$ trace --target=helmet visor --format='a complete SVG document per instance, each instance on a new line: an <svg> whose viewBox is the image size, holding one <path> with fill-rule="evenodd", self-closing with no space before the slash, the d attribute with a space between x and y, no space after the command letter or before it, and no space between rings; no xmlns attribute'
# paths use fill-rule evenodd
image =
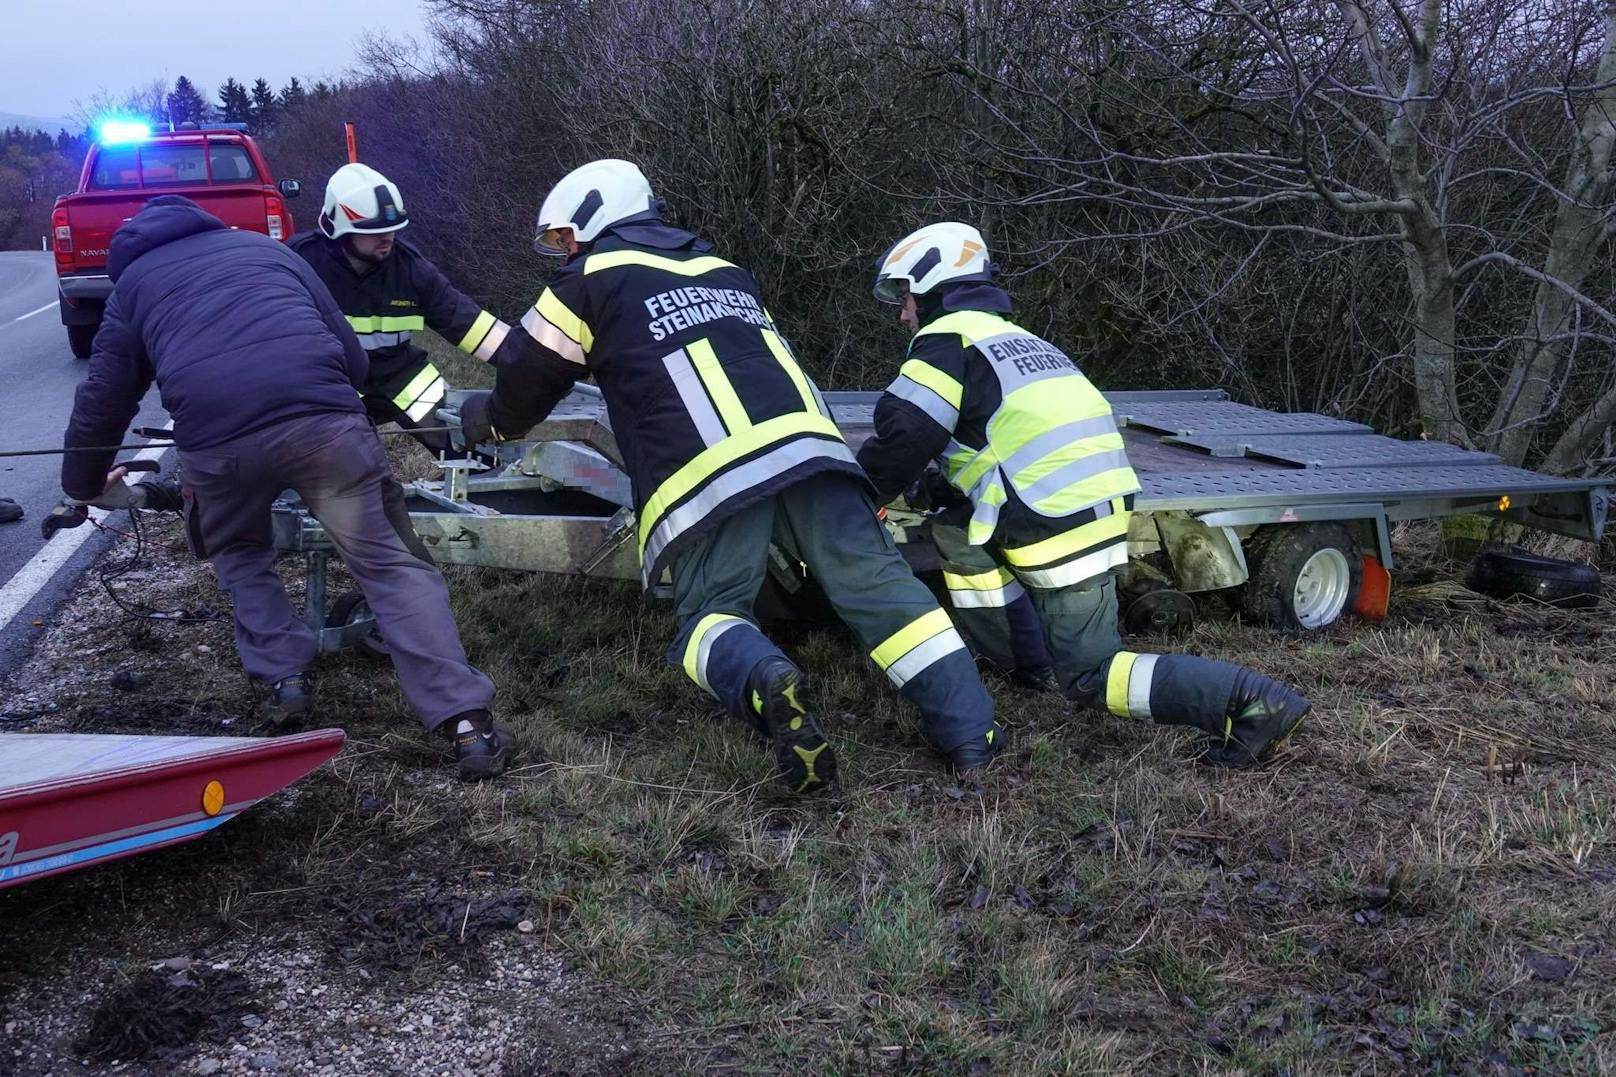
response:
<svg viewBox="0 0 1616 1077"><path fill-rule="evenodd" d="M557 228L543 228L536 234L533 243L533 249L540 254L551 255L565 255L571 252L566 238L571 229Z"/></svg>
<svg viewBox="0 0 1616 1077"><path fill-rule="evenodd" d="M881 302L896 305L902 304L905 296L911 287L908 279L903 277L889 277L883 275L877 279L874 288L874 295Z"/></svg>

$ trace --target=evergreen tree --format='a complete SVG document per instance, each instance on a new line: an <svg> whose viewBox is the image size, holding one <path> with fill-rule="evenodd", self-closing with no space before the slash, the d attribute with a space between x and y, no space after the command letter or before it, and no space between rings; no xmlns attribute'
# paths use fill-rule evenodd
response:
<svg viewBox="0 0 1616 1077"><path fill-rule="evenodd" d="M189 121L201 123L206 121L208 109L207 103L188 78L182 75L176 80L173 91L166 97L169 120L176 125Z"/></svg>
<svg viewBox="0 0 1616 1077"><path fill-rule="evenodd" d="M218 94L221 120L228 123L246 123L250 117L252 102L246 87L232 78L228 78Z"/></svg>
<svg viewBox="0 0 1616 1077"><path fill-rule="evenodd" d="M290 112L301 106L308 96L307 92L298 78L292 76L280 92L279 99L279 106L283 112Z"/></svg>
<svg viewBox="0 0 1616 1077"><path fill-rule="evenodd" d="M333 96L335 90L330 84L322 80L315 82L312 88L312 96L318 100L323 100Z"/></svg>
<svg viewBox="0 0 1616 1077"><path fill-rule="evenodd" d="M257 78L251 89L251 117L255 130L262 133L273 127L277 116L278 108L276 96L265 79Z"/></svg>

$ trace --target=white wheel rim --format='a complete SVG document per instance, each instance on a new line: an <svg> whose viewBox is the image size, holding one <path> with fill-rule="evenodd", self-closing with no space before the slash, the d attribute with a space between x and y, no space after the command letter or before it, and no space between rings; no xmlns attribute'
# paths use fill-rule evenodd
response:
<svg viewBox="0 0 1616 1077"><path fill-rule="evenodd" d="M1351 573L1346 555L1338 548L1328 547L1316 552L1302 565L1293 592L1293 608L1298 622L1306 629L1322 628L1334 622L1344 610L1350 589Z"/></svg>

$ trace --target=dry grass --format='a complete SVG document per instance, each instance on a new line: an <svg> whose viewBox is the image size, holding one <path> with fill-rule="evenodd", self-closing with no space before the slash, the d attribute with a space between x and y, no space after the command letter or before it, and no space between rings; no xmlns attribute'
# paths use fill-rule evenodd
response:
<svg viewBox="0 0 1616 1077"><path fill-rule="evenodd" d="M322 669L321 705L351 728L354 745L325 780L340 806L305 819L283 811L276 853L296 860L303 886L376 885L399 876L426 881L477 866L528 889L548 944L623 993L651 1026L661 1068L716 1073L1080 1073L1609 1072L1616 1068L1616 939L1616 630L1606 609L1569 613L1481 599L1434 559L1429 528L1398 531L1403 566L1389 619L1298 639L1210 617L1179 648L1248 663L1303 687L1316 710L1284 758L1262 771L1229 773L1196 766L1187 734L1073 711L1063 700L993 684L1014 748L980 785L959 785L921 741L915 715L838 632L791 630L780 637L803 665L842 762L843 786L833 796L802 802L775 788L763 744L721 715L661 657L674 622L629 586L487 571L449 570L459 621L471 656L498 681L501 715L518 730L523 760L503 783L470 791L441 782L442 748L417 737L392 681L356 655L334 658ZM204 713L247 708L245 690L218 675L232 657L226 644L204 677L178 685ZM280 899L252 893L239 865L218 871L234 922L272 922Z"/></svg>

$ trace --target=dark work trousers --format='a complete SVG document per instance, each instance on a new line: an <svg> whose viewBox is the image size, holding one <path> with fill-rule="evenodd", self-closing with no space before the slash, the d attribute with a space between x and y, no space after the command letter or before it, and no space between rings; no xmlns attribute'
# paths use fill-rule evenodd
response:
<svg viewBox="0 0 1616 1077"><path fill-rule="evenodd" d="M326 413L289 420L205 450L179 452L185 480L187 530L196 553L209 559L231 600L237 646L247 674L268 683L303 672L319 650L314 632L297 617L275 567L270 506L283 489L294 489L326 531L375 614L380 635L388 646L405 697L428 729L464 711L488 708L494 695L492 681L468 663L451 613L447 588L412 529L401 492L370 421L359 413Z"/></svg>
<svg viewBox="0 0 1616 1077"><path fill-rule="evenodd" d="M1033 601L1008 568L999 564L977 547L969 546L965 527L934 518L928 529L942 562L943 576L955 622L978 655L1006 674L1020 671L1030 675L1047 675L1053 664Z"/></svg>
<svg viewBox="0 0 1616 1077"><path fill-rule="evenodd" d="M667 658L734 715L758 724L750 679L759 661L782 653L757 628L752 606L766 577L770 541L807 566L837 613L901 693L920 708L927 737L945 753L989 732L994 710L970 654L945 613L903 560L862 485L845 475L825 474L809 477L722 520L672 563L671 575L680 629Z"/></svg>
<svg viewBox="0 0 1616 1077"><path fill-rule="evenodd" d="M1023 594L1035 610L1056 677L1065 695L1083 706L1106 709L1114 715L1195 727L1221 737L1238 667L1230 663L1193 656L1147 654L1124 650L1118 626L1117 584L1109 572L1077 584L1051 588L1040 587L1014 573L991 549L954 541L933 529L953 600L964 596L967 606L956 610L972 637L991 640L1013 660L1025 656L1026 648L1013 642L1017 634L1010 615L1014 604L993 588L1006 588L1011 600Z"/></svg>

